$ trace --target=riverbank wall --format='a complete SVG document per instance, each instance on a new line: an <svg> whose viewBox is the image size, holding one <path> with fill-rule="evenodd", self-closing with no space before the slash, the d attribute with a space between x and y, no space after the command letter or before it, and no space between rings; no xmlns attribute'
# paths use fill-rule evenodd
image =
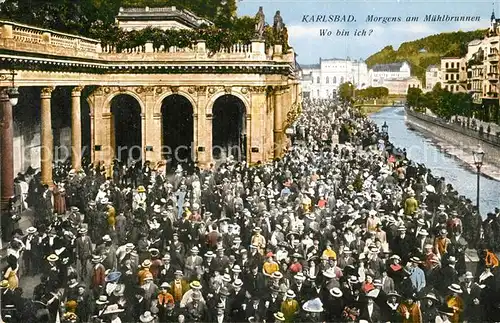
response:
<svg viewBox="0 0 500 323"><path fill-rule="evenodd" d="M484 163L489 164L500 169L500 138L496 137L492 135L488 136L485 134L482 136L475 131L463 127L457 124L451 124L437 118L416 112L409 109L405 109L406 117L407 122L418 130L423 130L463 151L467 153L472 157L472 152L477 148L478 143L486 153L484 157Z"/></svg>

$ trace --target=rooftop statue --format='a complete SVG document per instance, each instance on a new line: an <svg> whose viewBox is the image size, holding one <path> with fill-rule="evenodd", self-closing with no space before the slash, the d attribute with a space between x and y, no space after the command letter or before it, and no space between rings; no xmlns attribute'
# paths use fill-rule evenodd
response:
<svg viewBox="0 0 500 323"><path fill-rule="evenodd" d="M265 25L265 17L262 6L260 6L258 11L255 17L256 21L255 30L255 35L260 38L264 37L263 36Z"/></svg>

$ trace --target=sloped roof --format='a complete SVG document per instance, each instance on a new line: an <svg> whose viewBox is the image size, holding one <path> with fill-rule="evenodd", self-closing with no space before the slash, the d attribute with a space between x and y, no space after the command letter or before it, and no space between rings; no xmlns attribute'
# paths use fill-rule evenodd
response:
<svg viewBox="0 0 500 323"><path fill-rule="evenodd" d="M405 62L396 62L398 63L381 64L377 64L372 67L372 70L375 72L399 72L401 68Z"/></svg>
<svg viewBox="0 0 500 323"><path fill-rule="evenodd" d="M307 69L320 69L320 64L302 64L300 65L302 69L302 70Z"/></svg>
<svg viewBox="0 0 500 323"><path fill-rule="evenodd" d="M429 65L426 70L427 71L431 71L431 69L435 68L439 68L439 66L437 65Z"/></svg>

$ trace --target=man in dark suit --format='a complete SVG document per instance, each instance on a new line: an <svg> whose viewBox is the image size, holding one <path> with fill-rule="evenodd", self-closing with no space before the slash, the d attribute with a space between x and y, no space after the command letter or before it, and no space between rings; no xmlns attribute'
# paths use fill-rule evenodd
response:
<svg viewBox="0 0 500 323"><path fill-rule="evenodd" d="M260 271L259 273L259 268L258 266L254 266L251 270L251 271L245 280L244 281L248 284L245 286L245 290L253 292L251 293L259 295L264 293L266 286L264 275Z"/></svg>
<svg viewBox="0 0 500 323"><path fill-rule="evenodd" d="M466 272L464 277L464 281L461 285L463 292L462 296L464 303L465 307L464 314L464 320L471 322L478 322L483 321L483 314L484 306L481 302L481 294L482 290L477 283L474 283L474 277L471 272Z"/></svg>
<svg viewBox="0 0 500 323"><path fill-rule="evenodd" d="M382 318L381 311L378 305L374 303L374 299L371 295L367 295L367 300L366 304L362 307L360 311L360 315L359 319L361 320L365 320L371 323L375 323L382 322Z"/></svg>
<svg viewBox="0 0 500 323"><path fill-rule="evenodd" d="M89 262L93 252L92 242L89 236L87 236L87 229L83 228L78 231L79 235L75 242L76 256L77 259L80 263L80 271L79 275L80 279L85 279L88 275L88 270Z"/></svg>
<svg viewBox="0 0 500 323"><path fill-rule="evenodd" d="M254 317L256 323L257 322L261 322L266 316L266 310L265 305L264 303L260 301L260 297L255 295L252 298L251 302L247 303L245 310L245 314L246 318L253 317Z"/></svg>
<svg viewBox="0 0 500 323"><path fill-rule="evenodd" d="M281 304L283 300L282 298L280 299L278 294L280 289L276 288L278 287L272 286L270 290L270 295L269 295L264 299L265 315L262 319L266 319L266 322L271 322L275 320L273 315L281 310Z"/></svg>

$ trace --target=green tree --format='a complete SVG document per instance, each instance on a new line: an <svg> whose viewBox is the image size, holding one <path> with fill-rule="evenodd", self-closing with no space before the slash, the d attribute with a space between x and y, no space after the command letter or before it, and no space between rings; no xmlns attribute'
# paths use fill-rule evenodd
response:
<svg viewBox="0 0 500 323"><path fill-rule="evenodd" d="M412 87L408 87L406 98L407 105L410 107L415 108L419 108L422 102L421 103L422 90L419 88Z"/></svg>
<svg viewBox="0 0 500 323"><path fill-rule="evenodd" d="M350 103L354 100L353 99L355 88L352 83L348 82L346 82L339 85L338 92L340 99L344 102Z"/></svg>

